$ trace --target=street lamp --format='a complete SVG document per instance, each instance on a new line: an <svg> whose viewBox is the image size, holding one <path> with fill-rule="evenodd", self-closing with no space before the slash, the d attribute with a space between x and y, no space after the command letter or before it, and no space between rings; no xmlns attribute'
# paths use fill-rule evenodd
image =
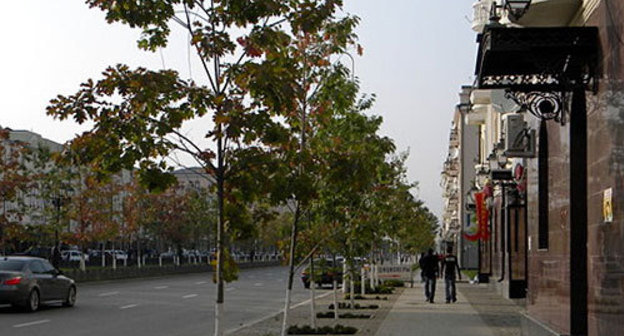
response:
<svg viewBox="0 0 624 336"><path fill-rule="evenodd" d="M504 7L508 14L513 20L517 20L525 14L528 10L532 0L507 0L504 5Z"/></svg>
<svg viewBox="0 0 624 336"><path fill-rule="evenodd" d="M520 19L528 10L531 4L531 0L505 0L502 5L498 5L496 1L493 1L490 11L490 18L491 24L500 24L498 23L501 17L498 10L502 9L506 11L508 16L514 21Z"/></svg>

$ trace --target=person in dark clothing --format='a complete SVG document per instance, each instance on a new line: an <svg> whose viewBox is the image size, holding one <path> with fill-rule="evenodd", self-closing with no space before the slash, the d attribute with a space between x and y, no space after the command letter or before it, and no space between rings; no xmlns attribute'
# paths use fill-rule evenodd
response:
<svg viewBox="0 0 624 336"><path fill-rule="evenodd" d="M53 266L54 267L58 269L59 268L61 263L62 257L61 253L57 245L56 245L51 248L50 258L49 262L50 261Z"/></svg>
<svg viewBox="0 0 624 336"><path fill-rule="evenodd" d="M455 302L457 301L456 296L456 288L455 284L456 278L457 275L461 281L461 274L457 258L453 253L452 247L448 247L446 256L442 259L441 275L444 275L446 295L446 303Z"/></svg>
<svg viewBox="0 0 624 336"><path fill-rule="evenodd" d="M436 286L436 279L438 275L439 270L438 261L438 257L433 253L433 249L429 248L427 255L422 258L422 273L425 279L425 296L427 302L434 303L435 290Z"/></svg>

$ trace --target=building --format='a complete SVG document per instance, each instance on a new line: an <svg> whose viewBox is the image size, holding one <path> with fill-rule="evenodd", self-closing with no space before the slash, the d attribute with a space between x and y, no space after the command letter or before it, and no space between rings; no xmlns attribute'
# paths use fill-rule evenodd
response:
<svg viewBox="0 0 624 336"><path fill-rule="evenodd" d="M475 230L474 211L468 208L464 196L474 187L475 174L474 165L477 161L479 150L478 145L479 127L466 122L470 104L469 100L472 86L463 86L459 95L459 103L455 108L449 139L449 150L443 166L441 185L443 192L444 207L442 217L443 221L440 234L440 238L444 246L454 246L463 269L474 269L478 268L478 242L471 241L465 238L465 234L470 234Z"/></svg>
<svg viewBox="0 0 624 336"><path fill-rule="evenodd" d="M526 316L522 324L525 335L603 335L617 333L624 325L624 207L619 207L624 197L624 34L624 2L609 0L482 0L475 3L474 29L478 32L479 51L477 57L476 76L466 122L479 128L478 146L479 151L475 174L474 193L460 195L469 204L471 196L478 195L477 207L481 210L483 236L479 237L479 268L482 280L487 280L509 298L525 298ZM462 170L472 166L464 161Z"/></svg>

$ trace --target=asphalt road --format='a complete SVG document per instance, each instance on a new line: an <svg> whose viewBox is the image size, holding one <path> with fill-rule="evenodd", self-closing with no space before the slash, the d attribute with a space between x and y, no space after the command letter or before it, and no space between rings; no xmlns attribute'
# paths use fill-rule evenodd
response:
<svg viewBox="0 0 624 336"><path fill-rule="evenodd" d="M75 308L65 308L58 306L43 307L39 312L28 313L5 306L0 305L0 335L20 336L57 335L85 335L90 336L109 335L122 336L129 335L134 336L179 335L184 336L211 335L213 331L216 287L211 280L212 273L202 273L135 280L115 281L78 285L78 298ZM283 307L287 269L283 267L263 268L242 270L237 281L227 285L225 296L225 330L235 334L236 328L267 317L279 312ZM304 289L298 276L295 280L293 295L293 304L301 303L309 299L309 291ZM318 291L319 296L327 291Z"/></svg>

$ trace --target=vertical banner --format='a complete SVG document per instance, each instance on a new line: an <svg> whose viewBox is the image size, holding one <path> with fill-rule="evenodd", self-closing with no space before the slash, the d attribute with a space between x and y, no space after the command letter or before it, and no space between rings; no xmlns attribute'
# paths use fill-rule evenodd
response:
<svg viewBox="0 0 624 336"><path fill-rule="evenodd" d="M488 225L489 219L489 212L486 205L486 198L485 192L479 192L475 194L476 213L478 225L478 232L479 238L485 240L489 239L489 229Z"/></svg>
<svg viewBox="0 0 624 336"><path fill-rule="evenodd" d="M477 225L476 229L476 233L472 234L464 233L465 238L470 241L476 241L479 239L485 240L489 239L490 235L489 228L489 212L487 208L486 201L486 192L478 192L474 194L475 200L475 204L476 208L475 214Z"/></svg>

